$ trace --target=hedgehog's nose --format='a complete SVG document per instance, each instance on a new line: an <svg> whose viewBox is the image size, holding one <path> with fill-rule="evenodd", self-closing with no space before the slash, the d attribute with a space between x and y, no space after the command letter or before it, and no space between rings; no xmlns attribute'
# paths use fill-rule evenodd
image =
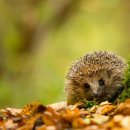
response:
<svg viewBox="0 0 130 130"><path fill-rule="evenodd" d="M96 97L98 96L98 93L93 93L93 96Z"/></svg>

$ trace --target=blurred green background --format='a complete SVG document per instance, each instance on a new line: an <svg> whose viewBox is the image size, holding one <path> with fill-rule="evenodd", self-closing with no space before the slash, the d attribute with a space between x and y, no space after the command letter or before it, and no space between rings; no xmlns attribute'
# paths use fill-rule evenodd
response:
<svg viewBox="0 0 130 130"><path fill-rule="evenodd" d="M128 59L130 52L130 1L128 0L12 0L0 0L0 107L21 107L27 103L36 100L40 100L44 104L54 103L55 102L65 100L64 87L64 82L65 74L72 61L81 56L91 51L96 50L108 50L113 51L125 58Z"/></svg>

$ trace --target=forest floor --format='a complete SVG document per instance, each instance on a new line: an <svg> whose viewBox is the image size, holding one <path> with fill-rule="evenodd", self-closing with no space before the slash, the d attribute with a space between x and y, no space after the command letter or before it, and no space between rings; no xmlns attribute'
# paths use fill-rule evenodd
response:
<svg viewBox="0 0 130 130"><path fill-rule="evenodd" d="M45 106L39 103L40 102L35 102L28 104L22 109L16 109L12 108L2 109L0 111L0 130L130 130L130 99L128 99L123 103L119 103L115 105L114 105L106 101L98 105L94 105L93 107L89 108L83 108L81 104L78 104L80 103L74 105L68 106L63 102L56 104L51 105L49 106Z"/></svg>

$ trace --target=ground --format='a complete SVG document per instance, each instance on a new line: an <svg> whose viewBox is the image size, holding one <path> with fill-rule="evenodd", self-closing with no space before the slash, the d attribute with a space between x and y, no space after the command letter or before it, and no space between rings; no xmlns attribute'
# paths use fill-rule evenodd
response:
<svg viewBox="0 0 130 130"><path fill-rule="evenodd" d="M68 107L66 103L62 102L58 104L54 105L46 106L43 105L38 102L34 102L27 105L22 109L16 109L12 108L2 109L0 111L0 130L129 130L130 126L130 99L126 99L124 103L115 104L115 105L108 102L102 102L102 103L98 105L94 105L94 106L90 108L83 108L81 104L77 104L69 106Z"/></svg>

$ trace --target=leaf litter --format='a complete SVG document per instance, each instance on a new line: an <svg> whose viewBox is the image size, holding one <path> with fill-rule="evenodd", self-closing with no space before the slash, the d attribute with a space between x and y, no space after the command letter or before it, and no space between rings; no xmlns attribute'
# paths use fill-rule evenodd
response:
<svg viewBox="0 0 130 130"><path fill-rule="evenodd" d="M16 109L12 108L2 109L0 111L0 130L130 130L130 99L127 99L126 101L122 103L112 104L106 101L98 105L94 105L93 107L89 108L90 107L87 108L81 107L81 103L69 106L64 102L54 104L47 106L45 106L38 102L34 102L26 105L23 109Z"/></svg>

